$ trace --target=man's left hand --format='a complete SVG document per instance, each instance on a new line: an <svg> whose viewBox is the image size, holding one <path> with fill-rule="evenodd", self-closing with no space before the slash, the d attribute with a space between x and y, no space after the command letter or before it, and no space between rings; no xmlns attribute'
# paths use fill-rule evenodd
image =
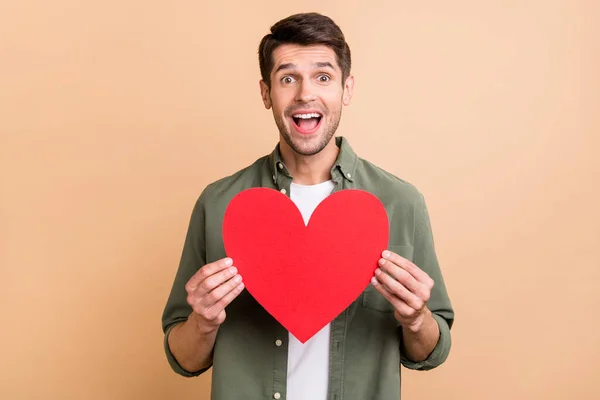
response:
<svg viewBox="0 0 600 400"><path fill-rule="evenodd" d="M395 310L395 316L402 326L412 332L418 332L421 328L428 311L426 304L430 297L434 282L426 273L410 261L386 249L382 254L383 257L379 260L379 268L375 271L375 275L372 279L373 286L392 304Z"/></svg>

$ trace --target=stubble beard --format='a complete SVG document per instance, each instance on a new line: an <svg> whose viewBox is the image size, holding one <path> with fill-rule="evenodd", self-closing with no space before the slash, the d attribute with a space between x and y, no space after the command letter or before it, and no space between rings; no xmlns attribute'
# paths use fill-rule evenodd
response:
<svg viewBox="0 0 600 400"><path fill-rule="evenodd" d="M318 138L313 138L309 141L303 141L293 138L290 130L286 124L284 119L288 117L275 116L275 121L281 135L290 148L299 155L306 156L312 156L322 151L329 143L335 134L339 125L342 111L340 105L340 108L331 114L331 123L325 126L325 131L319 134ZM323 113L323 119L327 116ZM326 123L322 119L321 124ZM290 113L284 113L287 115Z"/></svg>

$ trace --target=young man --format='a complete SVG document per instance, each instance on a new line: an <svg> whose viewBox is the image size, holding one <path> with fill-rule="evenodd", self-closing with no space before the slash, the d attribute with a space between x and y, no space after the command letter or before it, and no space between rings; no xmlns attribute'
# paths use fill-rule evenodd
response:
<svg viewBox="0 0 600 400"><path fill-rule="evenodd" d="M357 156L345 138L334 136L339 123L343 106L350 104L355 79L350 75L351 60L349 48L339 27L330 18L317 14L295 14L275 24L260 43L261 94L265 107L272 110L280 135L279 143L272 152L241 171L208 185L201 194L193 210L180 264L162 320L167 358L174 371L184 376L198 376L213 366L212 398L216 400L246 399L333 400L400 399L400 366L421 370L431 369L445 362L450 350L450 330L454 315L436 257L428 213L423 197L415 187ZM336 190L361 189L375 194L385 206L390 220L390 247L383 254L371 284L351 306L307 342L303 344L291 335L244 290L243 278L237 272L234 260L226 258L221 233L224 212L230 200L241 191L253 187L274 188L291 197L307 222L318 203Z"/></svg>

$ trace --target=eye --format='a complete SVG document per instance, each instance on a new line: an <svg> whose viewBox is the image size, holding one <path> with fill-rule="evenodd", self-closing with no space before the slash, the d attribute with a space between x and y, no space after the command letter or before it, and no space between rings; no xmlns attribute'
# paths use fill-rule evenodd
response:
<svg viewBox="0 0 600 400"><path fill-rule="evenodd" d="M282 83L286 84L290 84L295 82L295 79L293 77L289 76L284 76L281 80Z"/></svg>
<svg viewBox="0 0 600 400"><path fill-rule="evenodd" d="M322 82L325 83L330 81L332 79L327 75L319 75L318 80L320 81L318 82Z"/></svg>

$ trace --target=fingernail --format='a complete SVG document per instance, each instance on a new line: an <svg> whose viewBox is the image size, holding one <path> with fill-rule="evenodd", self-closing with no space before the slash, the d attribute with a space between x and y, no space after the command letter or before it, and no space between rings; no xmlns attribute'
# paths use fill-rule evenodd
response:
<svg viewBox="0 0 600 400"><path fill-rule="evenodd" d="M240 277L239 275L235 277L234 280L236 283L242 282L240 281L242 280L241 275Z"/></svg>
<svg viewBox="0 0 600 400"><path fill-rule="evenodd" d="M378 268L375 270L375 274L378 275L380 275L382 272L382 270Z"/></svg>
<svg viewBox="0 0 600 400"><path fill-rule="evenodd" d="M376 278L374 276L371 280L371 282L374 286L378 285L378 282Z"/></svg>
<svg viewBox="0 0 600 400"><path fill-rule="evenodd" d="M386 250L384 251L383 251L382 255L384 258L388 258L390 256L390 252Z"/></svg>
<svg viewBox="0 0 600 400"><path fill-rule="evenodd" d="M379 260L379 265L382 266L386 263L386 260L382 259Z"/></svg>
<svg viewBox="0 0 600 400"><path fill-rule="evenodd" d="M234 263L233 262L231 258L226 258L225 260L225 264L226 266L230 266Z"/></svg>
<svg viewBox="0 0 600 400"><path fill-rule="evenodd" d="M236 267L232 267L229 269L230 273L235 274L237 273L237 269Z"/></svg>

